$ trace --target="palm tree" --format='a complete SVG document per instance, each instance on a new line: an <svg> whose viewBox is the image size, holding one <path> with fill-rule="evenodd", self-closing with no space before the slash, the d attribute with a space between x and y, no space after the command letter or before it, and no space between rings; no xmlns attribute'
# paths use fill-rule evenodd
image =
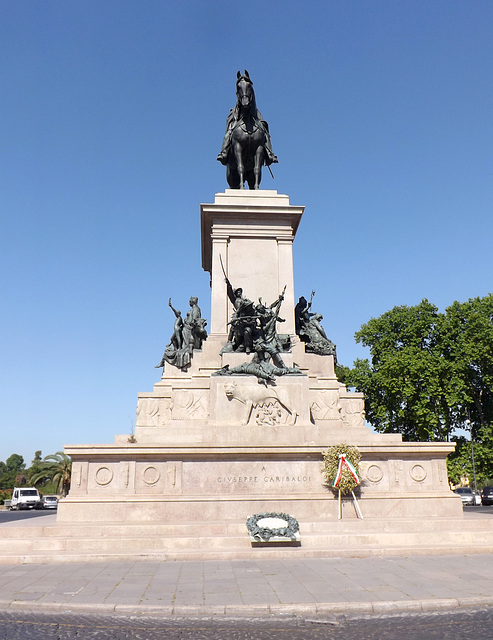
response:
<svg viewBox="0 0 493 640"><path fill-rule="evenodd" d="M41 482L52 481L56 486L56 491L63 496L66 496L70 487L72 462L70 457L63 452L59 451L54 454L46 455L40 464L40 470L32 476L31 481L35 485Z"/></svg>

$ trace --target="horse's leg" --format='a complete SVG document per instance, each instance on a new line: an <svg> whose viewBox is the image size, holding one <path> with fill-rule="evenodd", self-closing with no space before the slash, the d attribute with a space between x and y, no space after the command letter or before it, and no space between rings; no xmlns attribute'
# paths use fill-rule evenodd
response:
<svg viewBox="0 0 493 640"><path fill-rule="evenodd" d="M228 164L226 168L226 177L228 184L231 189L240 189L239 177L237 172L235 168Z"/></svg>
<svg viewBox="0 0 493 640"><path fill-rule="evenodd" d="M235 156L237 168L239 179L239 188L244 190L244 167L242 153L242 148L238 141L234 140L233 143L233 151Z"/></svg>
<svg viewBox="0 0 493 640"><path fill-rule="evenodd" d="M260 184L261 180L261 169L263 164L264 158L264 147L261 145L259 145L256 150L255 154L254 173L255 181L254 185L254 189L259 189Z"/></svg>
<svg viewBox="0 0 493 640"><path fill-rule="evenodd" d="M246 181L248 184L250 189L255 189L255 179L253 170L251 170L246 172L245 177Z"/></svg>

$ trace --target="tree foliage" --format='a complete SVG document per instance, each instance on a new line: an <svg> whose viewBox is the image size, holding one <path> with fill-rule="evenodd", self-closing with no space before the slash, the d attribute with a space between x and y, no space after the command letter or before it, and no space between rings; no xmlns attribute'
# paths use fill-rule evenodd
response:
<svg viewBox="0 0 493 640"><path fill-rule="evenodd" d="M32 476L31 480L34 485L41 483L52 482L56 488L56 493L67 495L70 485L72 463L70 457L61 451L53 454L46 456L40 464L40 470Z"/></svg>
<svg viewBox="0 0 493 640"><path fill-rule="evenodd" d="M21 455L17 454L12 454L6 461L5 463L8 471L20 472L21 470L25 469L25 464L24 459Z"/></svg>
<svg viewBox="0 0 493 640"><path fill-rule="evenodd" d="M0 490L11 489L15 485L17 478L22 485L25 474L25 465L23 457L21 455L14 453L4 462L0 462Z"/></svg>
<svg viewBox="0 0 493 640"><path fill-rule="evenodd" d="M455 302L442 313L426 299L416 306L398 306L363 325L356 335L356 340L369 348L371 359L358 359L344 377L345 384L365 393L366 418L379 433L402 433L404 440L417 441L453 440L457 442L456 452L449 457L449 472L457 482L465 476L472 477L472 458L470 442L463 436L465 430L473 442L478 477L485 479L493 477L493 294L481 298L477 297L463 303Z"/></svg>
<svg viewBox="0 0 493 640"><path fill-rule="evenodd" d="M71 459L61 451L43 458L40 450L35 452L34 458L30 467L26 469L23 457L18 454L13 454L4 462L0 460L0 503L5 497L10 497L12 490L15 486L26 486L30 485L37 486L42 493L61 493L65 495L68 491L70 485L71 467Z"/></svg>
<svg viewBox="0 0 493 640"><path fill-rule="evenodd" d="M346 376L346 383L365 393L367 418L377 431L402 433L406 440L447 440L459 429L469 425L474 440L478 438L480 429L493 424L493 295L483 298L474 298L465 303L454 302L444 313L439 313L437 307L426 300L413 307L399 306L368 322L356 334L356 340L370 349L371 359L357 360Z"/></svg>

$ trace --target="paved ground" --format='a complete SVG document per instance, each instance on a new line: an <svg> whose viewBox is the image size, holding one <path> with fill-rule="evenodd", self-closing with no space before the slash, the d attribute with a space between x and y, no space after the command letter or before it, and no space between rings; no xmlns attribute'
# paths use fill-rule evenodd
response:
<svg viewBox="0 0 493 640"><path fill-rule="evenodd" d="M224 619L229 616L270 617L294 616L300 619L347 614L384 614L388 612L427 612L452 610L457 608L488 607L493 605L493 554L469 555L363 558L350 558L183 562L161 562L157 561L0 565L0 609L7 611L37 611L153 615L175 618L187 616L218 616ZM31 526L40 522L39 518L24 517L21 511L14 525ZM44 514L43 526L55 525L56 513ZM483 508L482 517L493 517Z"/></svg>
<svg viewBox="0 0 493 640"><path fill-rule="evenodd" d="M80 611L172 616L271 616L294 615L302 618L337 614L341 612L379 613L401 611L418 612L493 605L493 555L472 555L468 556L391 557L387 558L271 560L186 562L117 562L37 565L31 564L2 566L0 573L0 608L5 610Z"/></svg>

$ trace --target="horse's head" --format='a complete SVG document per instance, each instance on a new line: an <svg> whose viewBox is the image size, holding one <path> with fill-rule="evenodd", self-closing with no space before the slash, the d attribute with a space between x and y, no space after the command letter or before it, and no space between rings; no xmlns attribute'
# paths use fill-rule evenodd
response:
<svg viewBox="0 0 493 640"><path fill-rule="evenodd" d="M253 83L250 78L248 71L246 69L243 75L239 70L237 73L236 91L237 97L237 105L242 112L251 111L254 115L256 112L256 107L255 94L253 88Z"/></svg>

